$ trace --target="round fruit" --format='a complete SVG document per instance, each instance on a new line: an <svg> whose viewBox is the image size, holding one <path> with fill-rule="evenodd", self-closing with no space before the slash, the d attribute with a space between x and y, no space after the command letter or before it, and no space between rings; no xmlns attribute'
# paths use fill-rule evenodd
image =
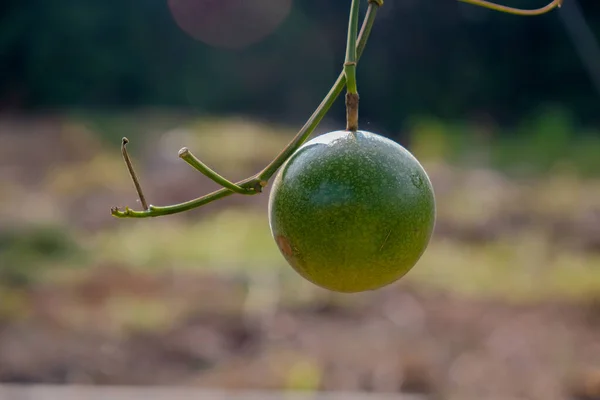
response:
<svg viewBox="0 0 600 400"><path fill-rule="evenodd" d="M407 273L418 261L428 245L435 224L436 210L433 188L428 176L418 160L399 144L382 136L364 131L336 131L319 136L304 144L280 169L273 183L269 200L269 221L272 234L281 252L290 265L302 276L316 285L334 291L350 293L377 289L396 281Z"/></svg>

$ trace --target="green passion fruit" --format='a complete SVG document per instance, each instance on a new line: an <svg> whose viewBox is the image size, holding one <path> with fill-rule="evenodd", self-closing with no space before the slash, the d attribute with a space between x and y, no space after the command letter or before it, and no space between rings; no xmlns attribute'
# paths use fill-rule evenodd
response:
<svg viewBox="0 0 600 400"><path fill-rule="evenodd" d="M433 187L427 174L417 159L401 145L380 135L364 131L335 131L314 138L299 148L279 170L272 186L269 199L269 222L272 234L280 251L290 265L304 278L316 285L332 291L348 293L379 289L400 279L418 262L428 245L435 225L436 211Z"/></svg>

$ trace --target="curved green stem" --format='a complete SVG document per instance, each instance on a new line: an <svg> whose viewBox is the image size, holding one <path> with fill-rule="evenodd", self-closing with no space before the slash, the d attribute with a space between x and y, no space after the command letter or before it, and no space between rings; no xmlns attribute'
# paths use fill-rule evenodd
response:
<svg viewBox="0 0 600 400"><path fill-rule="evenodd" d="M233 184L239 187L248 189L265 186L268 181L283 164L309 137L329 110L342 91L346 83L346 77L343 70L334 84L319 106L292 140L273 161L268 164L262 171L255 176ZM190 210L231 195L236 192L225 187L206 195L186 202L173 205L160 207L150 205L145 211L136 211L127 207L123 210L116 208L111 208L111 214L116 217L123 218L145 218L169 215L179 213ZM369 0L369 6L357 42L357 60L361 57L368 40L378 10L383 4L383 0Z"/></svg>
<svg viewBox="0 0 600 400"><path fill-rule="evenodd" d="M484 0L457 0L459 1L478 6L490 9L497 11L516 15L525 16L535 16L544 14L549 12L556 8L560 8L562 4L563 0L554 0L547 5L541 8L529 10L525 10L501 5Z"/></svg>
<svg viewBox="0 0 600 400"><path fill-rule="evenodd" d="M228 196L234 194L234 192L228 189L223 188L208 195L186 202L169 206L165 206L159 207L150 205L148 209L143 211L136 211L127 207L123 210L116 208L111 208L111 214L116 217L125 218L127 217L132 218L142 218L164 216L184 212L207 204L214 201Z"/></svg>
<svg viewBox="0 0 600 400"><path fill-rule="evenodd" d="M179 152L179 157L183 159L187 163L194 168L215 182L226 188L231 190L231 191L239 194L250 195L260 193L254 188L244 188L228 180L213 170L191 153L188 149L184 147Z"/></svg>
<svg viewBox="0 0 600 400"><path fill-rule="evenodd" d="M356 66L357 62L357 51L356 46L358 31L358 26L359 8L360 0L352 0L351 5L348 27L347 41L346 54L344 68L344 72L346 76L348 94L349 93L357 94Z"/></svg>

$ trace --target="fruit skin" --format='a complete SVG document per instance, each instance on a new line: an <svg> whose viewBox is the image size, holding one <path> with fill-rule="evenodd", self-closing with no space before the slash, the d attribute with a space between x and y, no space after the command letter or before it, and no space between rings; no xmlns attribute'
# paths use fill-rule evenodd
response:
<svg viewBox="0 0 600 400"><path fill-rule="evenodd" d="M364 131L335 131L316 137L300 147L280 169L275 179L270 193L268 210L271 232L282 254L291 266L304 278L321 287L333 291L351 293L377 289L395 282L407 273L419 260L429 243L435 225L436 209L433 187L425 171L417 159L398 143L379 135Z"/></svg>

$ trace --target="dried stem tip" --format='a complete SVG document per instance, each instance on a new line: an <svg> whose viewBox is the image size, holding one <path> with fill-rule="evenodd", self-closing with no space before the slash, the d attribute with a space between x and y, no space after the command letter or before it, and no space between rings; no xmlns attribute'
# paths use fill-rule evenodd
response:
<svg viewBox="0 0 600 400"><path fill-rule="evenodd" d="M127 167L128 171L133 182L138 195L140 201L145 211L149 209L148 204L146 200L140 185L139 180L135 172L130 158L127 151L126 146L129 142L129 141L126 137L122 137L122 144L121 148L123 157Z"/></svg>

